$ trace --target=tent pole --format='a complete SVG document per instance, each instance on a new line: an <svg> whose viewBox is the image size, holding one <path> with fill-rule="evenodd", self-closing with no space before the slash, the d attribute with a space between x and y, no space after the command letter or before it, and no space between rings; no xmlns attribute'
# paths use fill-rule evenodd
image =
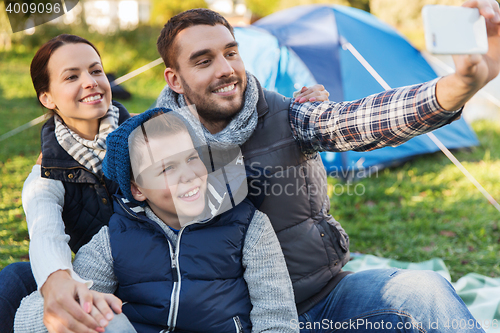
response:
<svg viewBox="0 0 500 333"><path fill-rule="evenodd" d="M446 147L432 132L426 134L438 147L450 160L476 187L485 197L491 205L492 204L500 213L500 205L468 171L461 163ZM353 46L342 36L340 36L340 42L343 49L349 51L374 78L386 91L392 89L387 83Z"/></svg>

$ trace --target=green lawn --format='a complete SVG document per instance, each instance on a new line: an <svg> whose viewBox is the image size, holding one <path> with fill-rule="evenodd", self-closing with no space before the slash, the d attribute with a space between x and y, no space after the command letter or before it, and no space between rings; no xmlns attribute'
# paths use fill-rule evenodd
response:
<svg viewBox="0 0 500 333"><path fill-rule="evenodd" d="M436 257L444 259L450 270L454 281L470 271L499 278L500 274L500 215L448 159L441 152L417 158L397 168L388 169L352 185L348 186L330 177L331 213L343 226L350 235L352 252L368 253L408 261L421 261ZM12 262L28 259L28 236L21 200L22 185L39 153L40 124L0 143L0 269ZM43 111L36 101L29 74L29 64L38 44L49 38L39 38L35 35L16 43L13 51L0 53L0 116L3 120L0 124L1 135L41 115ZM111 37L80 33L95 42L101 52L106 71L122 75L158 58L154 45L159 29L145 28ZM473 127L480 139L481 146L468 151L457 152L457 157L494 197L500 200L500 124L486 121L473 123ZM163 87L162 64L125 83L124 87L133 93L131 101L121 101L132 112L142 112L151 105ZM48 27L44 36L52 36L60 32ZM348 195L355 192L363 195Z"/></svg>

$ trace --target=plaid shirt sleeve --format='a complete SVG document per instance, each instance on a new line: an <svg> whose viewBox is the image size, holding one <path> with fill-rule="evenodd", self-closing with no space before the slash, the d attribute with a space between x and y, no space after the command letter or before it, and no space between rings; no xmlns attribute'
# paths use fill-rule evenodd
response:
<svg viewBox="0 0 500 333"><path fill-rule="evenodd" d="M397 146L416 136L432 131L459 118L461 114L461 109L456 111L446 111L438 104L435 92L438 79L429 82L390 90L355 101L337 103L332 101L299 104L292 101L289 109L292 132L304 153L309 154L319 151L333 151L337 152L350 150L361 151L367 151L387 146Z"/></svg>

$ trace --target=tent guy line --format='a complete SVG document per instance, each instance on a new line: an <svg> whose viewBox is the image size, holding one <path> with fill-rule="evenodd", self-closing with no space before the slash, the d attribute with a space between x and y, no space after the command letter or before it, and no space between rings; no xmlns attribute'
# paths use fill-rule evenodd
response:
<svg viewBox="0 0 500 333"><path fill-rule="evenodd" d="M485 197L491 205L492 204L500 213L500 205L484 188L475 178L461 163L446 147L432 132L426 134L439 148L449 159L476 187ZM348 42L345 38L341 36L340 41L343 49L349 51L385 90L389 90L392 89L385 81L376 71L356 49L353 45Z"/></svg>
<svg viewBox="0 0 500 333"><path fill-rule="evenodd" d="M133 71L118 78L109 84L113 87L118 85L146 71L164 62L161 57ZM36 118L27 123L16 128L0 136L0 142L19 133L40 123L46 120L46 114L44 114Z"/></svg>

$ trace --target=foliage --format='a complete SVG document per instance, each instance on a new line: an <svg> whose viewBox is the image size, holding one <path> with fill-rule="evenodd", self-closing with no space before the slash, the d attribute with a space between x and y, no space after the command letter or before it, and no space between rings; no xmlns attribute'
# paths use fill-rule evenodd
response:
<svg viewBox="0 0 500 333"><path fill-rule="evenodd" d="M421 9L426 5L433 5L437 4L444 5L460 6L465 0L415 0L409 1L387 0L371 0L371 5L372 13L384 21L394 26L399 29L403 29L407 30L414 29L422 29Z"/></svg>
<svg viewBox="0 0 500 333"><path fill-rule="evenodd" d="M12 50L0 55L0 57L15 58L21 57L25 61L29 63L37 50L40 46L51 38L63 33L75 34L84 37L93 43L101 53L106 72L112 72L118 75L122 75L127 73L160 57L156 49L156 41L161 28L148 26L141 26L134 30L125 30L106 35L90 31L79 26L62 26L47 24L35 28L36 32L32 35L26 35L22 33L17 33L12 35Z"/></svg>
<svg viewBox="0 0 500 333"><path fill-rule="evenodd" d="M4 1L3 3L2 1L0 4L0 32L10 32L10 26L8 18L6 14Z"/></svg>
<svg viewBox="0 0 500 333"><path fill-rule="evenodd" d="M280 6L281 0L246 0L245 2L247 7L252 13L255 17L263 17L273 13L279 10Z"/></svg>
<svg viewBox="0 0 500 333"><path fill-rule="evenodd" d="M392 0L370 0L370 8L372 13L383 21L391 25L403 34L418 48L423 49L425 45L423 27L423 23L421 13L423 6L428 5L433 5L437 4L442 5L448 5L459 6L466 0L414 0L410 1Z"/></svg>
<svg viewBox="0 0 500 333"><path fill-rule="evenodd" d="M10 24L7 15L6 15L4 2L0 2L0 51L4 49L10 49L11 45L11 37L10 39L11 31Z"/></svg>
<svg viewBox="0 0 500 333"><path fill-rule="evenodd" d="M0 52L0 116L3 120L0 124L0 136L43 114L43 111L36 99L29 72L29 64L37 48L50 38L63 32L81 35L95 43L101 53L106 70L115 72L119 75L127 73L159 57L155 47L158 28L141 27L135 31L122 32L109 36L94 34L75 28L62 30L51 25L38 26L35 35L14 34L12 51ZM22 260L28 260L28 233L21 201L21 193L23 184L38 156L40 149L40 137L41 123L24 131L0 143L0 269L10 263ZM123 84L124 88L132 93L132 98L127 101L121 101L130 112L142 112L151 107L164 85L163 74L163 66L159 65Z"/></svg>
<svg viewBox="0 0 500 333"><path fill-rule="evenodd" d="M450 269L453 281L470 272L496 277L500 276L500 264L497 259L500 248L500 214L441 152L430 155L425 155L396 168L386 169L381 172L350 186L329 178L331 202L331 214L341 222L351 239L351 251L377 255L405 261L418 262L437 257L442 258ZM455 152L457 157L494 198L500 201L500 190L497 185L500 181L500 147L497 143L500 139L500 124L489 121L479 121L472 125L482 145L471 150Z"/></svg>
<svg viewBox="0 0 500 333"><path fill-rule="evenodd" d="M350 6L353 7L361 9L368 12L371 12L370 4L370 0L348 0Z"/></svg>
<svg viewBox="0 0 500 333"><path fill-rule="evenodd" d="M153 4L151 12L151 23L162 26L172 17L186 10L194 8L207 8L207 3L203 0L167 0L169 1L161 0L153 0Z"/></svg>
<svg viewBox="0 0 500 333"><path fill-rule="evenodd" d="M253 14L258 17L263 17L277 11L292 7L301 5L320 4L336 4L341 5L350 6L362 9L369 12L370 10L370 0L245 0L248 7Z"/></svg>

